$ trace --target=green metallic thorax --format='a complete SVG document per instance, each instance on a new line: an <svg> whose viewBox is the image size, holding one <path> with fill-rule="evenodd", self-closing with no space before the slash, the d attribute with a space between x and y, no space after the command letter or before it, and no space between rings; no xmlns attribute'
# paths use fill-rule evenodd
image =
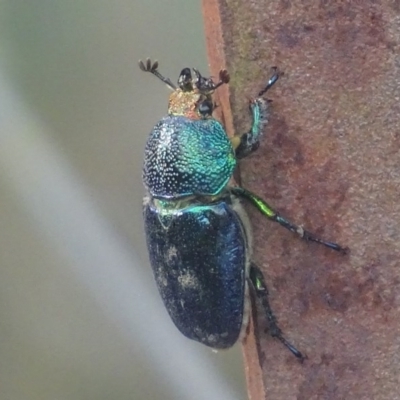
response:
<svg viewBox="0 0 400 400"><path fill-rule="evenodd" d="M161 199L176 199L187 196L209 196L216 195L222 191L231 177L236 166L236 159L234 149L221 124L216 120L212 118L194 120L184 116L167 115L153 129L146 145L144 168L144 183L153 197Z"/></svg>

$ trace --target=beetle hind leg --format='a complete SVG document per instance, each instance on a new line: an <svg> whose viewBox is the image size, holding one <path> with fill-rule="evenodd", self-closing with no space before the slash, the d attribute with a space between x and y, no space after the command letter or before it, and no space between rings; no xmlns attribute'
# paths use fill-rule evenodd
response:
<svg viewBox="0 0 400 400"><path fill-rule="evenodd" d="M257 298L260 300L265 311L268 323L268 331L271 336L277 339L282 342L285 347L295 356L302 362L303 362L306 357L289 342L287 341L278 325L277 320L272 310L270 305L268 295L269 297L268 289L265 282L263 275L259 268L253 263L251 263L250 270L249 278L251 282L252 286Z"/></svg>

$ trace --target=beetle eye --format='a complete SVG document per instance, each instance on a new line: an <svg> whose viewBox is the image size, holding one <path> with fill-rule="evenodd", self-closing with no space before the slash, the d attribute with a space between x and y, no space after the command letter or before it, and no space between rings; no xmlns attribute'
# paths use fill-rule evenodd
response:
<svg viewBox="0 0 400 400"><path fill-rule="evenodd" d="M214 108L212 101L208 100L204 100L199 104L198 109L199 112L202 117L206 117L211 116Z"/></svg>
<svg viewBox="0 0 400 400"><path fill-rule="evenodd" d="M182 91L193 91L192 78L191 72L189 68L183 68L181 72L178 79L178 85Z"/></svg>

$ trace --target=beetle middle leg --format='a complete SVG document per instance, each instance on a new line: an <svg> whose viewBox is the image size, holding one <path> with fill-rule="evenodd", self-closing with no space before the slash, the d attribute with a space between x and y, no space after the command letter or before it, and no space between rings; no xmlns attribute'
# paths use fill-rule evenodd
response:
<svg viewBox="0 0 400 400"><path fill-rule="evenodd" d="M233 194L248 201L253 205L265 216L271 220L276 222L280 224L280 225L294 233L298 234L303 240L316 242L336 251L340 252L347 255L348 249L347 247L343 247L336 243L323 240L314 234L291 222L286 219L280 215L262 199L253 193L243 188L239 187L231 187L230 189Z"/></svg>
<svg viewBox="0 0 400 400"><path fill-rule="evenodd" d="M294 355L302 362L303 362L306 357L289 342L285 338L282 333L282 332L277 323L277 320L273 312L269 303L268 290L262 273L258 267L253 263L251 263L250 270L249 278L252 286L258 299L260 300L265 311L268 323L268 331L271 336L281 341L288 349Z"/></svg>
<svg viewBox="0 0 400 400"><path fill-rule="evenodd" d="M252 125L250 130L243 134L234 136L231 140L231 142L235 150L236 159L244 158L253 152L259 147L259 143L263 128L268 123L270 112L270 100L263 99L261 96L274 85L279 78L280 73L275 66L273 69L274 72L272 76L268 81L267 85L258 93L258 97L250 101L250 111L252 115Z"/></svg>

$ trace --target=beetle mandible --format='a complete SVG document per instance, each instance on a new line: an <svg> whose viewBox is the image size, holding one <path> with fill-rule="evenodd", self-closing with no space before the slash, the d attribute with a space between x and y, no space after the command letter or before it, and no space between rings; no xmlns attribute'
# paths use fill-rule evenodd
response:
<svg viewBox="0 0 400 400"><path fill-rule="evenodd" d="M285 219L258 196L243 188L229 183L238 160L248 155L257 149L263 129L267 123L270 110L269 102L262 97L277 81L280 74L277 68L273 68L273 74L266 85L250 103L252 125L248 132L229 139L222 124L212 116L215 106L212 93L220 86L229 82L229 75L226 70L220 70L218 82L202 76L199 71L193 68L194 76L188 67L181 71L177 86L169 79L160 74L157 61L153 63L147 58L146 62L139 61L140 68L155 75L173 90L169 99L168 114L157 123L151 132L145 148L143 179L148 194L144 200L144 219L147 245L151 264L158 288L168 313L179 330L187 337L216 349L230 348L245 335L249 312L249 289L253 291L265 310L270 335L281 341L298 359L303 360L305 356L284 337L270 306L267 287L262 272L252 260L250 224L241 203L242 199L256 207L264 216L298 235L304 240L316 242L341 253L346 253L346 249L335 243L326 241Z"/></svg>

